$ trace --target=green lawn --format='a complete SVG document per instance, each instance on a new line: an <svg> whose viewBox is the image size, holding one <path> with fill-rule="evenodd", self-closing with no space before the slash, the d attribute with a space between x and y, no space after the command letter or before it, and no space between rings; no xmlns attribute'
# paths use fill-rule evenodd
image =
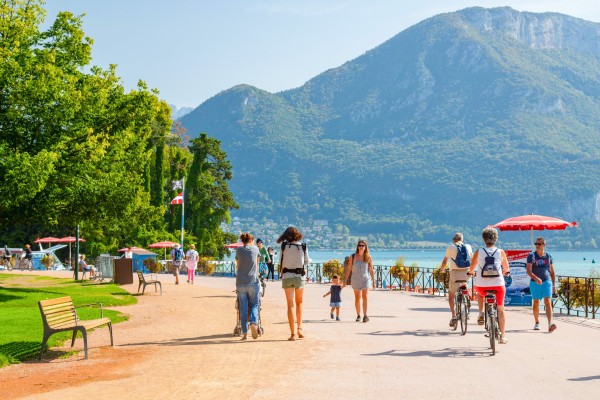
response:
<svg viewBox="0 0 600 400"><path fill-rule="evenodd" d="M43 276L8 274L2 273L0 277L0 367L18 362L39 354L43 333L43 327L40 312L37 304L39 300L50 299L65 296L71 296L75 306L93 303L102 303L104 307L127 305L137 303L136 298L115 284L109 283L91 283L86 281L76 282L71 279L61 279ZM80 319L93 319L101 317L98 308L82 308L77 311ZM64 332L51 336L47 347L59 345L72 336L72 332ZM113 324L127 320L127 316L121 313L104 308L104 316L110 318Z"/></svg>

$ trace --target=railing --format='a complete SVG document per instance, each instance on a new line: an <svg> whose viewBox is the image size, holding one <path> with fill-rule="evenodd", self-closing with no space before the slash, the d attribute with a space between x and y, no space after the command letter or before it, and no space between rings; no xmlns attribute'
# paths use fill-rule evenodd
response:
<svg viewBox="0 0 600 400"><path fill-rule="evenodd" d="M575 277L571 276L557 276L557 287L558 297L553 299L553 309L561 314L581 316L594 319L600 312L600 278ZM380 289L401 290L438 296L446 296L448 287L448 274L445 275L446 282L439 281L434 275L434 268L406 267L407 273L402 276L395 276L391 274L391 266L376 265L374 269L375 277L375 287ZM307 268L306 279L308 283L328 283L329 279L323 275L323 263L310 263ZM222 262L216 265L213 275L222 276L235 276L235 262ZM472 279L468 283L472 293Z"/></svg>

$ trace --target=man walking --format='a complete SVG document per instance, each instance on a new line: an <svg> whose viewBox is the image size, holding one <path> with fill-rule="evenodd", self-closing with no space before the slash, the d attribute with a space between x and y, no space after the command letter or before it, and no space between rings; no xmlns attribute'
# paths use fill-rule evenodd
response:
<svg viewBox="0 0 600 400"><path fill-rule="evenodd" d="M472 256L473 255L471 246L463 243L463 237L462 233L458 232L453 237L453 245L449 246L446 250L445 256L442 262L441 271L445 271L447 265L449 265L450 272L449 281L449 293L448 300L452 316L450 323L450 327L456 327L457 321L454 305L455 301L455 294L459 287L459 284L455 281L460 280L468 281L467 271L468 273Z"/></svg>
<svg viewBox="0 0 600 400"><path fill-rule="evenodd" d="M530 286L530 290L533 301L533 313L535 321L534 330L539 330L540 299L545 301L544 302L548 324L548 332L553 332L557 327L552 321L552 312L553 312L551 299L552 295L556 290L555 283L555 272L551 255L545 251L546 243L544 237L538 237L535 242L536 250L531 252L528 256L526 266L528 275L531 277Z"/></svg>
<svg viewBox="0 0 600 400"><path fill-rule="evenodd" d="M173 270L175 277L175 284L179 284L179 278L180 268L183 261L183 251L180 246L179 244L175 244L172 251L171 251L170 255L172 262Z"/></svg>
<svg viewBox="0 0 600 400"><path fill-rule="evenodd" d="M271 263L271 257L268 252L266 248L264 246L262 239L257 239L256 244L259 250L260 258L259 272L259 276L267 276L267 263Z"/></svg>

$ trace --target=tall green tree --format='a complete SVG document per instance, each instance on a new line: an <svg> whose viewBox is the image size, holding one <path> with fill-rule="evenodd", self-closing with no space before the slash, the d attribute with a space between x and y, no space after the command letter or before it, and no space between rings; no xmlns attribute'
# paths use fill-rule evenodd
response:
<svg viewBox="0 0 600 400"><path fill-rule="evenodd" d="M135 227L150 226L163 215L164 206L151 206L149 194L144 186L144 175L150 155L147 147L155 125L163 126L163 136L170 126L169 107L140 81L136 90L126 93L116 74L116 66L110 66L106 71L94 66L85 71L91 58L92 39L85 36L81 28L81 18L67 12L60 13L50 28L42 32L39 27L44 20L43 1L0 1L0 162L0 192L12 194L0 197L0 233L6 239L27 241L39 234L69 232L79 223L98 241L107 246L132 238Z"/></svg>
<svg viewBox="0 0 600 400"><path fill-rule="evenodd" d="M232 178L231 165L225 153L220 147L221 141L202 134L191 142L190 150L193 155L193 160L186 183L185 197L186 211L186 229L192 232L198 239L198 250L200 254L221 258L225 252L223 245L226 240L234 240L235 236L222 232L221 224L230 222L230 209L235 209L239 207L233 198L233 194L229 191L228 182Z"/></svg>

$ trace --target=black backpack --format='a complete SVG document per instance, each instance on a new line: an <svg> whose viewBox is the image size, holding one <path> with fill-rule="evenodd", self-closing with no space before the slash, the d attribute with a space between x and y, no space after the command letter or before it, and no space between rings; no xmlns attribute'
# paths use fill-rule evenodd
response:
<svg viewBox="0 0 600 400"><path fill-rule="evenodd" d="M458 247L457 248L457 254L456 259L453 259L453 260L458 268L466 268L470 267L471 263L471 261L468 254L467 247L462 243L454 246Z"/></svg>
<svg viewBox="0 0 600 400"><path fill-rule="evenodd" d="M482 249L486 254L485 263L481 269L481 277L492 278L501 276L499 272L495 265L495 259L494 255L499 250L497 249L490 255L483 247Z"/></svg>

